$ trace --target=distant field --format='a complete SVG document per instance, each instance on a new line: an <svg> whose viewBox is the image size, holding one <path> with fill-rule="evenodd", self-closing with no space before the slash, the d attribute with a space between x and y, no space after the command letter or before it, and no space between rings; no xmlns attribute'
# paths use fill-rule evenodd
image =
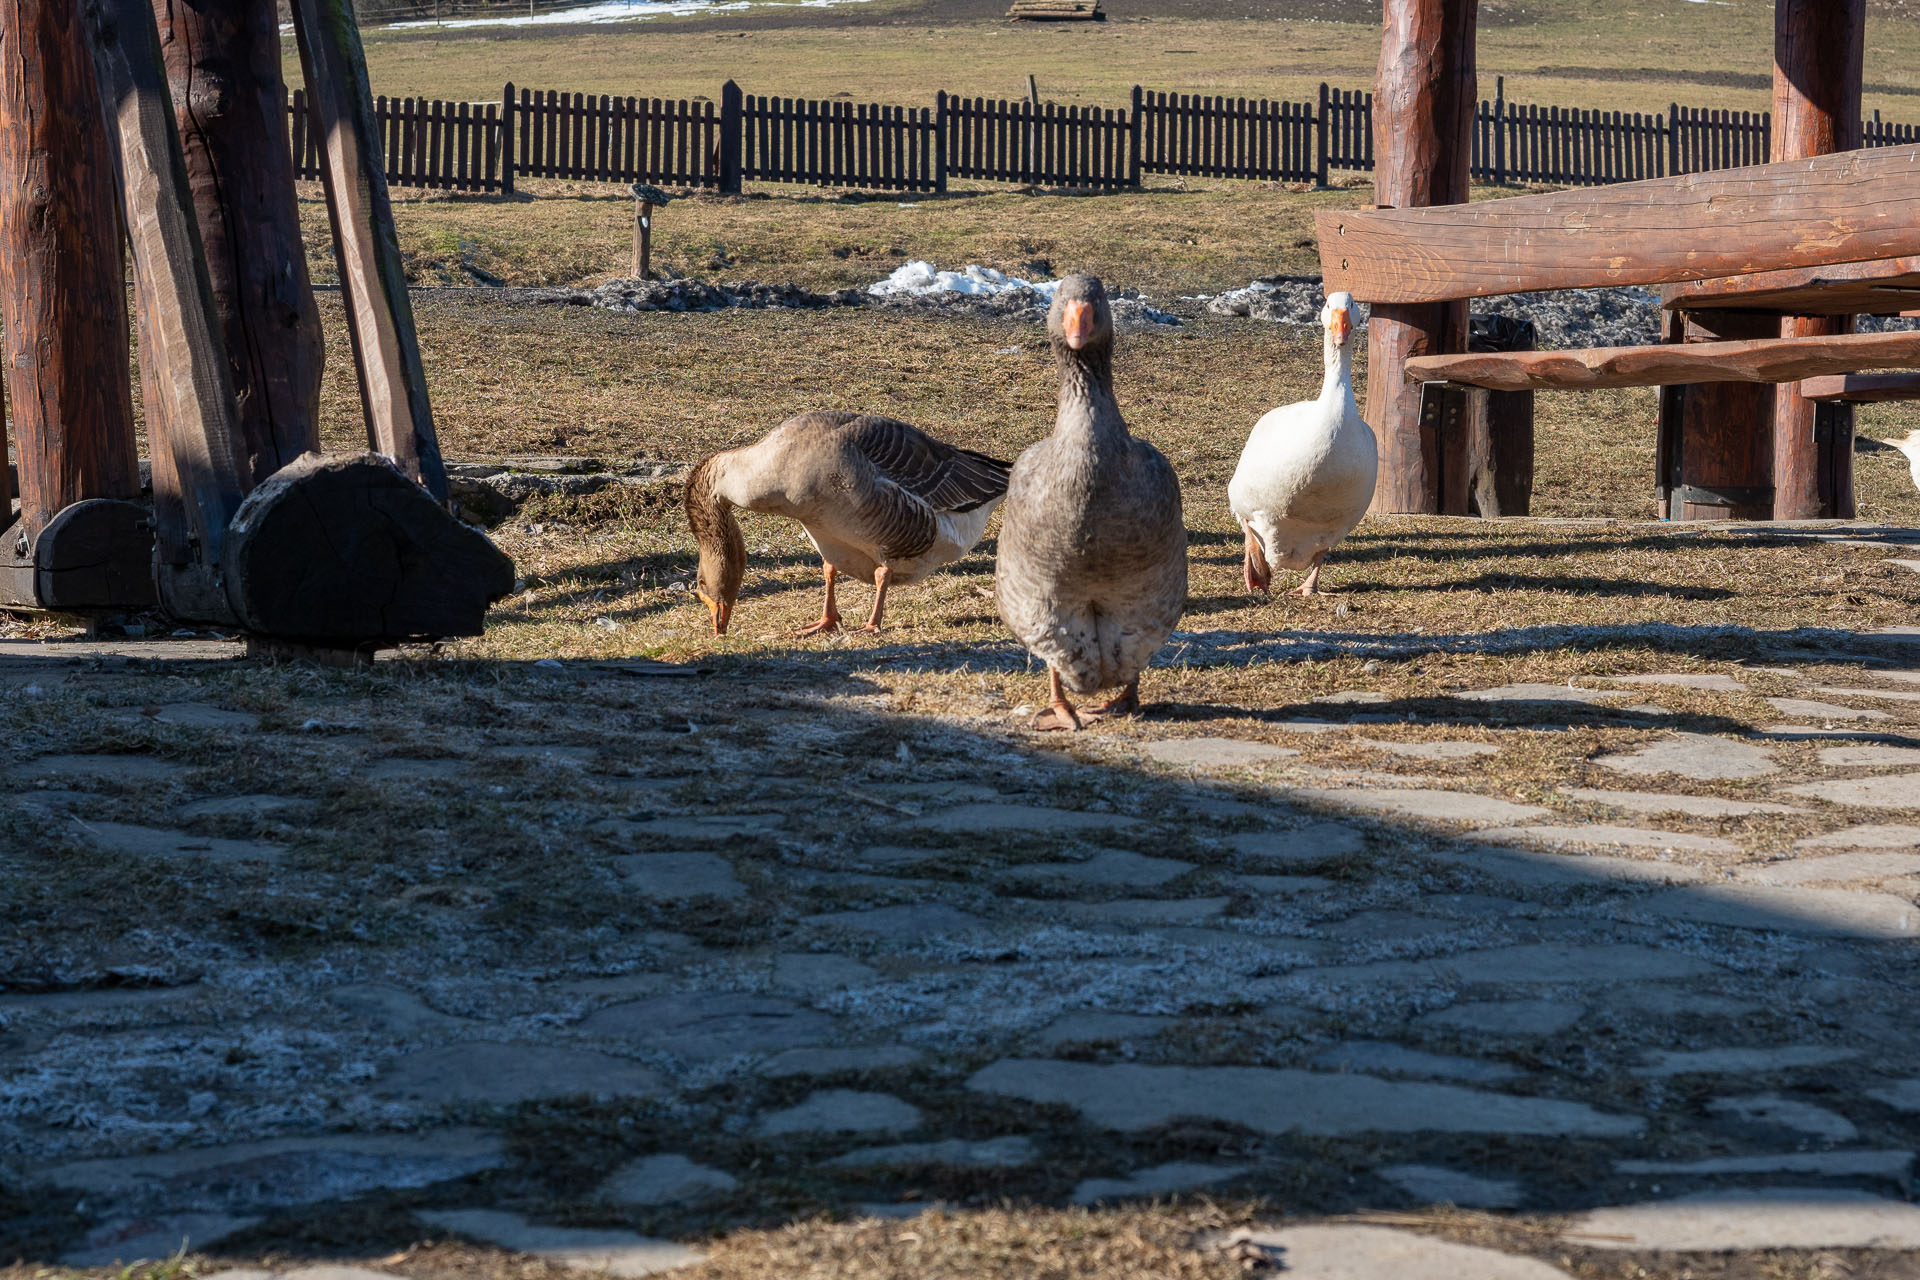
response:
<svg viewBox="0 0 1920 1280"><path fill-rule="evenodd" d="M620 25L526 29L369 31L367 43L375 92L474 100L496 98L503 83L597 93L672 97L714 94L728 77L755 93L909 103L929 102L938 88L971 95L1020 96L1030 72L1051 101L1118 105L1131 86L1252 97L1306 98L1322 80L1350 88L1370 85L1379 42L1378 4L1362 0L1110 0L1107 23L1009 24L1002 0L866 0L823 10L778 5L710 17L666 18ZM1771 0L1707 4L1662 0L1623 5L1602 0L1489 0L1482 4L1479 56L1483 95L1500 75L1512 100L1649 112L1682 104L1755 110L1768 107L1773 41ZM1920 15L1911 4L1878 0L1870 6L1866 59L1867 107L1891 119L1920 120Z"/></svg>

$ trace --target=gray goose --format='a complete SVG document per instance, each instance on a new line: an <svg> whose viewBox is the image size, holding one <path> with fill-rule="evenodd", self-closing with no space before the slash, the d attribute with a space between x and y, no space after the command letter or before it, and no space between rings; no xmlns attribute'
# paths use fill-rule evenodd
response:
<svg viewBox="0 0 1920 1280"><path fill-rule="evenodd" d="M732 507L788 516L800 522L824 561L825 599L822 617L795 634L834 632L841 620L835 602L835 576L843 573L873 582L877 593L864 631L879 631L889 585L912 583L966 554L981 538L992 512L1006 492L1009 464L978 452L951 446L896 418L836 411L812 411L787 419L756 443L712 454L694 465L686 483L685 507L699 549L698 594L711 613L715 635L725 634L745 574L746 550Z"/></svg>
<svg viewBox="0 0 1920 1280"><path fill-rule="evenodd" d="M1138 710L1138 676L1170 634L1182 613L1187 587L1186 537L1178 478L1160 451L1130 435L1111 388L1112 317L1103 287L1095 277L1075 274L1059 282L1047 324L1061 380L1054 434L1026 449L1012 465L998 550L995 587L999 613L1020 643L1049 664L1049 709L1033 722L1038 730L1078 730L1086 718ZM1085 713L1069 704L1062 686L1079 694L1119 686L1119 696Z"/></svg>

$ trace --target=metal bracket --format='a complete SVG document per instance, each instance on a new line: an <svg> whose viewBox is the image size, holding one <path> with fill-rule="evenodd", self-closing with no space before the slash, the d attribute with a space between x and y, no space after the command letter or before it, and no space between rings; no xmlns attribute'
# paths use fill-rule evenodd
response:
<svg viewBox="0 0 1920 1280"><path fill-rule="evenodd" d="M1853 405L1836 402L1815 402L1815 410L1811 425L1811 438L1817 444L1829 443L1842 434L1851 437L1853 421Z"/></svg>
<svg viewBox="0 0 1920 1280"><path fill-rule="evenodd" d="M1469 389L1464 385L1441 381L1422 382L1419 422L1420 429L1448 433L1459 430L1465 422Z"/></svg>
<svg viewBox="0 0 1920 1280"><path fill-rule="evenodd" d="M1775 491L1772 486L1736 487L1715 487L1692 484L1681 484L1675 489L1673 495L1679 502L1692 505L1738 507L1772 506Z"/></svg>

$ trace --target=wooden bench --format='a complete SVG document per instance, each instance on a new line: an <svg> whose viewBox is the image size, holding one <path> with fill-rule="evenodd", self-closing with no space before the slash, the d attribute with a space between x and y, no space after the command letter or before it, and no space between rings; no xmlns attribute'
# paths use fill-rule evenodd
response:
<svg viewBox="0 0 1920 1280"><path fill-rule="evenodd" d="M1007 15L1008 19L1049 21L1070 20L1082 20L1103 21L1106 17L1101 8L1101 0L1015 0Z"/></svg>
<svg viewBox="0 0 1920 1280"><path fill-rule="evenodd" d="M1893 374L1860 374L1832 375L1810 378L1799 383L1798 390L1801 396L1816 403L1856 404L1920 400L1920 373L1897 373Z"/></svg>

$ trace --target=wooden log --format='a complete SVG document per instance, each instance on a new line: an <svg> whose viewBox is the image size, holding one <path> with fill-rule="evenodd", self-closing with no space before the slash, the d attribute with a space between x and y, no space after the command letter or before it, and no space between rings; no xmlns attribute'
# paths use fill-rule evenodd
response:
<svg viewBox="0 0 1920 1280"><path fill-rule="evenodd" d="M155 475L177 481L179 511L196 546L190 558L201 579L190 616L221 622L223 596L208 584L220 559L228 524L246 492L249 479L237 422L229 365L206 266L152 12L145 0L88 0L85 25L112 154L115 182L127 223L139 317L140 354L151 440L155 437Z"/></svg>
<svg viewBox="0 0 1920 1280"><path fill-rule="evenodd" d="M281 71L281 44L275 0L152 0L217 312L225 338L250 482L255 483L297 457L319 447L317 414L324 349L317 307L310 284L294 193L294 168L285 128L286 87Z"/></svg>
<svg viewBox="0 0 1920 1280"><path fill-rule="evenodd" d="M1474 36L1477 0L1386 0L1384 32L1373 107L1376 202L1389 209L1464 202L1468 195L1472 121L1476 100ZM1444 442L1433 428L1423 425L1418 390L1391 376L1370 376L1365 417L1374 429L1380 448L1380 468L1371 510L1378 513L1437 512L1443 507ZM1468 318L1465 302L1408 299L1421 305L1374 306L1368 325L1369 369L1391 372L1409 358L1465 350ZM1328 282L1328 292L1345 287Z"/></svg>
<svg viewBox="0 0 1920 1280"><path fill-rule="evenodd" d="M81 36L77 5L46 0L0 0L0 324L4 325L4 366L13 413L24 534L31 542L65 507L86 499L135 497L140 490L128 367L128 330L119 215L93 68Z"/></svg>
<svg viewBox="0 0 1920 1280"><path fill-rule="evenodd" d="M350 648L427 638L480 634L487 606L512 589L514 564L481 533L455 520L435 498L378 454L326 458L312 453L282 469L252 492L234 520L226 564L231 594L241 605L242 621L250 630L282 640L323 647Z"/></svg>
<svg viewBox="0 0 1920 1280"><path fill-rule="evenodd" d="M1662 291L1663 306L1670 310L1703 310L1714 306L1807 315L1900 314L1920 300L1920 255L1754 273L1665 286Z"/></svg>
<svg viewBox="0 0 1920 1280"><path fill-rule="evenodd" d="M89 499L66 505L29 542L23 520L0 535L0 603L73 613L146 608L157 602L152 560L154 538L148 510L138 502L115 499Z"/></svg>
<svg viewBox="0 0 1920 1280"><path fill-rule="evenodd" d="M1671 470L1666 485L1670 518L1692 520L1769 519L1773 511L1773 387L1762 384L1724 382L1663 386L1662 408L1673 415L1667 426L1672 442ZM1692 345L1772 339L1778 322L1766 314L1742 312L1674 314L1668 340Z"/></svg>
<svg viewBox="0 0 1920 1280"><path fill-rule="evenodd" d="M424 485L441 502L447 499L446 476L437 441L400 252L393 223L377 119L358 30L350 0L292 0L292 12L306 87L322 136L322 171L370 445Z"/></svg>
<svg viewBox="0 0 1920 1280"><path fill-rule="evenodd" d="M1920 373L1828 375L1806 379L1797 384L1801 395L1812 402L1856 404L1920 400Z"/></svg>
<svg viewBox="0 0 1920 1280"><path fill-rule="evenodd" d="M1325 285L1373 302L1412 303L1546 289L1665 283L1788 268L1920 254L1920 221L1910 213L1920 182L1920 145L1845 152L1787 165L1764 165L1444 207L1322 212L1315 216Z"/></svg>
<svg viewBox="0 0 1920 1280"><path fill-rule="evenodd" d="M1475 387L1468 396L1465 429L1465 513L1490 518L1528 515L1534 483L1535 438L1534 395L1531 391L1495 391ZM1535 336L1532 324L1492 324L1504 317L1486 317L1475 321L1470 347L1513 351L1533 348Z"/></svg>
<svg viewBox="0 0 1920 1280"><path fill-rule="evenodd" d="M1860 109L1866 0L1776 0L1776 46L1770 159L1776 162L1793 162L1861 146ZM1853 411L1844 405L1817 406L1800 395L1796 383L1783 383L1775 389L1773 462L1776 519L1849 518L1853 515L1851 472ZM1782 339L1844 334L1852 329L1851 316L1786 316L1778 329Z"/></svg>
<svg viewBox="0 0 1920 1280"><path fill-rule="evenodd" d="M1562 390L1726 382L1780 383L1826 374L1920 366L1920 331L1785 339L1768 339L1497 354L1470 354L1420 357L1407 361L1404 373L1409 382L1446 381L1499 390Z"/></svg>

